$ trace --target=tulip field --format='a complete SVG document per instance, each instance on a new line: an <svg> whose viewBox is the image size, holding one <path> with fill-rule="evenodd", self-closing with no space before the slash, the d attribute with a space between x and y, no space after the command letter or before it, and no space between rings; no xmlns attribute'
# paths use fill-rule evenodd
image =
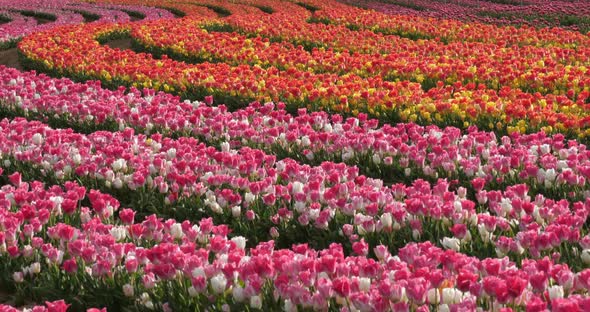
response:
<svg viewBox="0 0 590 312"><path fill-rule="evenodd" d="M590 1L491 0L185 0L0 0L0 312L9 311L200 311L391 311L492 312L590 311L590 31Z"/></svg>

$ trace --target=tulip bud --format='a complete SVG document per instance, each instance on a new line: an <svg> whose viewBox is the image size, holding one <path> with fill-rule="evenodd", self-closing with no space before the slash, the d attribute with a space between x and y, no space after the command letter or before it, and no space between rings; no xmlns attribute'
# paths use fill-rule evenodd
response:
<svg viewBox="0 0 590 312"><path fill-rule="evenodd" d="M211 278L211 285L212 289L215 294L220 294L225 291L225 286L226 288L227 281L224 275L223 274L219 274Z"/></svg>
<svg viewBox="0 0 590 312"><path fill-rule="evenodd" d="M441 241L442 246L446 249L451 249L455 251L459 251L460 249L460 241L458 238L454 238L444 237Z"/></svg>
<svg viewBox="0 0 590 312"><path fill-rule="evenodd" d="M389 254L389 252L386 246L382 245L379 245L374 248L374 252L378 260L384 260Z"/></svg>
<svg viewBox="0 0 590 312"><path fill-rule="evenodd" d="M170 148L167 152L168 159L172 159L176 157L176 149L174 148Z"/></svg>
<svg viewBox="0 0 590 312"><path fill-rule="evenodd" d="M283 310L286 312L297 312L297 306L293 304L291 300L287 299L284 301L284 305Z"/></svg>
<svg viewBox="0 0 590 312"><path fill-rule="evenodd" d="M34 262L36 263L31 264L30 268L30 272L33 274L37 274L41 272L41 266L39 262Z"/></svg>
<svg viewBox="0 0 590 312"><path fill-rule="evenodd" d="M388 213L384 213L381 217L380 220L383 226L383 228L388 229L392 227L393 223L393 221L391 213L387 212Z"/></svg>
<svg viewBox="0 0 590 312"><path fill-rule="evenodd" d="M16 283L22 283L24 280L24 276L23 272L17 272L13 273L13 278Z"/></svg>
<svg viewBox="0 0 590 312"><path fill-rule="evenodd" d="M375 164L379 165L381 162L381 158L379 154L373 154L372 159Z"/></svg>
<svg viewBox="0 0 590 312"><path fill-rule="evenodd" d="M123 292L126 297L133 297L134 295L134 288L133 286L129 284L125 284L124 286L123 284Z"/></svg>
<svg viewBox="0 0 590 312"><path fill-rule="evenodd" d="M198 292L195 288L194 286L190 286L188 289L188 293L190 297L194 298L194 297L198 296L199 293Z"/></svg>
<svg viewBox="0 0 590 312"><path fill-rule="evenodd" d="M237 205L231 208L232 215L235 219L236 218L240 217L241 213L241 207Z"/></svg>
<svg viewBox="0 0 590 312"><path fill-rule="evenodd" d="M359 280L359 290L364 292L368 292L370 289L371 283L371 279L366 277L361 277Z"/></svg>
<svg viewBox="0 0 590 312"><path fill-rule="evenodd" d="M278 238L280 235L276 227L272 227L270 230L270 236L274 239Z"/></svg>
<svg viewBox="0 0 590 312"><path fill-rule="evenodd" d="M236 285L236 286L232 288L232 295L235 302L243 302L244 298L245 300L244 288L241 287Z"/></svg>
<svg viewBox="0 0 590 312"><path fill-rule="evenodd" d="M221 144L220 142L221 151L224 152L229 152L230 150L230 144L227 142L222 142Z"/></svg>
<svg viewBox="0 0 590 312"><path fill-rule="evenodd" d="M36 133L32 136L32 140L35 145L39 145L43 144L44 140L43 136L39 133Z"/></svg>
<svg viewBox="0 0 590 312"><path fill-rule="evenodd" d="M262 307L262 300L260 296L256 295L257 296L252 296L250 299L250 307L256 309L261 309Z"/></svg>
<svg viewBox="0 0 590 312"><path fill-rule="evenodd" d="M175 223L171 226L170 230L170 234L176 239L181 239L184 235L181 224L179 223Z"/></svg>
<svg viewBox="0 0 590 312"><path fill-rule="evenodd" d="M558 298L563 298L564 294L564 290L562 286L558 285L553 285L548 288L548 293L551 300Z"/></svg>
<svg viewBox="0 0 590 312"><path fill-rule="evenodd" d="M240 236L236 236L231 239L231 241L235 243L237 248L244 250L246 245L246 240L244 237Z"/></svg>

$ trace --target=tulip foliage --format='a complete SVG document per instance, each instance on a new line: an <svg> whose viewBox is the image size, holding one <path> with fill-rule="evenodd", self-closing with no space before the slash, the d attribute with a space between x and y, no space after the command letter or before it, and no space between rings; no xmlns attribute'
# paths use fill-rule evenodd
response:
<svg viewBox="0 0 590 312"><path fill-rule="evenodd" d="M566 30L504 27L473 22L382 14L332 1L215 1L113 0L99 4L56 1L50 12L68 11L75 16L83 13L87 22L39 30L17 10L37 4L25 2L6 12L6 25L32 24L18 45L22 65L38 71L23 72L0 65L0 288L9 290L0 311L483 311L590 311L590 166L588 101L589 93L587 36ZM110 47L115 39L124 41L130 49Z"/></svg>

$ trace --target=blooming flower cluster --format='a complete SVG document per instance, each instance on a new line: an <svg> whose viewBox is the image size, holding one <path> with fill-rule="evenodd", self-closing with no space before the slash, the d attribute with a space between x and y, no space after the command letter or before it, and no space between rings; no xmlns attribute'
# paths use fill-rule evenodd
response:
<svg viewBox="0 0 590 312"><path fill-rule="evenodd" d="M406 18L402 15L389 15L369 10L364 10L342 4L335 4L315 0L307 2L319 9L313 15L325 21L331 21L341 24L346 24L354 28L367 28L385 33L413 34L417 36L429 39L436 38L449 42L460 41L490 43L498 44L503 47L509 47L513 45L529 45L541 47L559 46L565 48L574 48L586 44L588 37L581 33L561 28L551 28L537 29L533 27L503 27L475 22L462 22L455 19L436 19L426 17L422 18L417 16L410 19Z"/></svg>
<svg viewBox="0 0 590 312"><path fill-rule="evenodd" d="M5 312L20 312L24 311L29 312L66 312L71 305L67 304L64 300L59 300L51 302L46 301L44 305L36 305L28 308L20 309L10 305L6 304L0 304L0 311ZM86 312L106 312L106 309L89 308Z"/></svg>
<svg viewBox="0 0 590 312"><path fill-rule="evenodd" d="M474 21L499 25L558 27L571 30L587 31L588 21L584 18L590 14L590 7L587 2L555 1L530 0L478 1L469 0L449 1L430 1L416 0L409 3L402 1L394 1L387 3L376 1L344 1L344 3L355 5L392 15L413 15L443 19L452 19L466 21ZM574 23L577 19L582 23Z"/></svg>
<svg viewBox="0 0 590 312"><path fill-rule="evenodd" d="M243 105L252 100L283 100L290 105L350 114L365 112L386 121L415 121L426 124L455 125L465 128L473 123L488 130L498 129L509 132L570 132L571 136L587 137L588 114L585 103L590 93L584 77L586 68L570 65L585 59L572 54L586 55L582 50L529 46L518 48L501 48L491 43L482 43L466 49L463 44L446 45L432 41L416 41L365 31L352 31L341 25L309 24L305 22L306 10L301 9L299 14L265 13L260 10L231 15L225 24L214 19L187 19L182 22L163 21L129 26L88 25L30 36L20 44L20 50L36 68L77 76L98 78L110 85L120 84L154 88L192 98L200 98L211 94L225 102ZM312 44L326 42L343 47L353 45L384 49L421 51L407 57L393 54L384 59L379 56L355 53L351 54L319 49L310 52L296 49L291 43L270 43L277 33L297 43L306 38ZM127 31L150 51L195 59L229 63L205 63L193 65L172 60L168 56L158 60L149 55L128 51L116 51L97 42L97 38ZM206 32L201 28L220 27L228 25L263 36L255 40L239 35ZM498 56L474 58L471 54L496 48ZM386 36L406 41L402 45L385 43ZM525 56L542 54L555 56L542 59ZM169 33L186 35L186 42ZM65 48L69 51L66 58L61 57ZM513 64L510 69L501 69L508 64ZM551 63L555 70L547 70ZM552 50L563 51L558 55Z"/></svg>
<svg viewBox="0 0 590 312"><path fill-rule="evenodd" d="M164 18L173 18L172 13L164 9L134 5L96 5L71 3L68 1L40 1L26 0L24 1L0 1L0 14L10 21L0 24L0 44L17 40L26 35L36 32L52 29L59 26L82 24L85 20L84 15L89 16L96 16L95 22L101 23L124 22L130 22L129 12L141 15L142 19L149 20ZM48 20L43 23L39 23L34 17L35 15L40 16L51 16L53 20Z"/></svg>
<svg viewBox="0 0 590 312"><path fill-rule="evenodd" d="M0 65L0 142L0 283L12 290L15 306L0 305L0 311L103 311L107 310L210 311L274 310L363 311L586 311L590 309L590 186L590 152L582 141L588 134L587 37L562 30L515 29L482 24L385 15L332 1L204 0L185 2L121 0L95 5L56 0L39 12L73 11L102 17L99 23L61 27L28 35L19 45L24 65L69 78L54 78L31 71L24 73ZM99 43L126 36L143 52L115 49ZM131 18L147 20L128 24Z"/></svg>
<svg viewBox="0 0 590 312"><path fill-rule="evenodd" d="M33 285L51 280L57 272L68 278L68 287L78 290L77 297L91 297L90 290L107 289L116 294L110 304L130 303L139 307L169 309L223 305L227 308L245 306L260 310L263 305L293 311L299 307L322 310L335 305L347 310L376 311L417 309L427 311L429 306L444 310L463 309L472 310L478 305L496 309L506 304L538 311L550 306L556 311L584 311L588 306L589 270L575 271L547 257L536 260L523 260L521 269L506 258L477 258L466 256L451 249L445 251L428 243L410 243L399 250L397 256L392 256L385 245L374 246L375 259L367 258L370 246L361 241L353 245L355 256L345 256L341 246L332 243L326 250L316 251L303 244L295 245L289 249L277 249L271 240L248 249L243 236L227 237L230 229L224 225L214 225L210 219L203 219L197 224L158 219L154 214L135 224L135 211L121 208L114 198L68 181L63 187L45 187L41 182L22 182L19 172L8 176L12 184L1 188L1 256L13 264L4 270L16 270L12 275L12 283L20 289L34 291ZM64 311L67 307L64 301L46 302L47 311ZM90 201L91 209L80 204L86 197ZM3 306L6 311L12 311L11 307ZM65 287L61 295L68 295Z"/></svg>
<svg viewBox="0 0 590 312"><path fill-rule="evenodd" d="M9 12L5 11L5 7L0 6L0 10L8 13L3 13L10 21L0 25L0 42L5 44L11 41L15 41L21 38L25 35L38 31L50 29L57 26L73 24L79 24L84 21L83 17L79 14L72 12L65 12L49 9L44 10L44 13L53 15L56 19L50 23L40 24L32 17L23 16L17 12ZM26 10L37 9L26 6L23 6L18 9Z"/></svg>
<svg viewBox="0 0 590 312"><path fill-rule="evenodd" d="M584 146L565 141L562 135L548 137L542 133L499 138L493 133L474 130L464 133L453 127L440 128L432 126L424 127L413 124L385 125L379 128L376 120L367 119L365 115L348 119L319 112L309 113L303 108L296 117L288 114L282 105L252 103L248 108L230 112L223 106L210 106L205 103L182 101L170 95L147 90L127 93L103 89L97 82L80 84L67 79L55 79L32 73L21 73L11 68L0 68L0 95L6 115L12 112L43 119L63 116L66 124L82 123L88 127L115 130L131 127L146 134L159 133L166 135L194 136L210 144L219 146L223 144L233 148L251 147L311 164L318 164L323 161L344 162L355 166L371 177L385 179L392 176L408 176L406 182L410 182L417 178L431 179L442 178L461 179L469 190L473 179L482 178L485 185L501 189L512 184L525 183L545 192L550 189L570 198L582 198L588 189L586 181L590 178L588 154Z"/></svg>
<svg viewBox="0 0 590 312"><path fill-rule="evenodd" d="M559 159L584 161L587 157L584 146L573 145L567 149L561 137L547 138L543 134L515 137L515 144L506 136L499 145L492 133L473 132L461 138L457 129L449 128L444 131L411 125L373 130L368 120L361 127L356 119L331 124L319 114L308 116L304 114L289 125L303 125L301 129L321 128L326 136L335 136L339 132L360 133L368 131L359 143L372 139L376 147L393 143L391 153L398 163L407 162L404 173L419 170L418 176L436 178L437 168L456 174L451 167L460 162L463 172L458 177L471 177L468 187L475 193L476 202L467 199L465 188L449 193L449 183L439 179L433 187L421 180L414 181L411 188L396 183L390 188L382 188L382 182L358 176L355 168L326 163L316 167L301 166L289 159L276 162L273 157L243 147L237 155L227 142L221 145L222 151L207 150L190 140L171 141L132 135L129 131L112 136L102 132L86 136L73 134L69 131L51 130L42 125L20 121L7 124L5 129L10 133L15 129L22 131L13 139L10 135L4 140L2 152L10 159L30 163L61 180L71 175L96 179L110 188L143 191L157 190L165 195L163 203L173 203L184 198L199 198L211 212L228 216L223 220L240 228L242 211L240 203L252 208L243 215L247 221L257 217L271 224L264 229L271 237L279 235L274 225L292 224L305 227L309 224L318 229L339 228L353 241L366 234L394 231L398 237L408 226L413 230L405 233L409 239L417 239L424 235L433 235L433 239L442 239L453 228L463 228L463 239L468 229L479 232L483 242L500 240L507 245L510 238L501 236L504 232L513 238L514 253L521 254L525 251L517 246L526 245L529 252L540 255L529 240L523 242L509 224L523 226L524 222L555 226L559 223L540 215L534 219L522 219L526 214L547 209L570 209L567 200L556 206L555 202L537 194L533 205L527 187L518 181L538 186L538 194L577 198L585 198L587 165ZM447 162L432 158L425 164L428 149L452 142L457 145L446 150L457 150L456 159ZM62 89L81 90L89 85L76 85L66 80L41 81L39 86L51 84L53 93L62 81ZM74 117L85 121L100 104L94 106L89 96L83 93L89 113ZM578 230L561 237L549 250L584 234ZM18 104L28 112L49 109L41 107L32 107L30 99ZM91 91L91 96L115 99L113 91ZM564 219L566 228L581 227L582 223L575 218ZM495 216L473 211L477 203L495 212ZM292 140L301 146L311 146L309 135ZM279 133L279 126L267 129L259 128L258 133ZM301 175L308 170L319 183L303 186L313 176ZM213 108L198 106L196 112L203 116ZM266 150L271 150L279 135L267 140ZM223 177L228 171L242 176L244 180ZM571 214L585 219L583 209L578 212L576 203ZM266 116L273 116L269 105L258 111ZM56 136L57 146L43 138ZM381 165L380 157L373 156L370 162ZM394 160L384 157L383 163L391 166ZM480 244L467 239L469 249ZM226 138L235 131L217 134L221 138ZM521 158L509 158L503 154L519 155L525 153ZM472 159L477 168L459 158ZM496 190L509 185L505 195ZM223 160L219 162L200 160L210 158ZM366 154L373 148L365 142ZM158 159L168 159L163 168ZM510 252L502 247L496 246L499 252ZM356 145L349 140L344 148ZM538 157L542 167L538 167L534 157ZM122 147L119 151L111 149L113 145ZM31 141L23 146L22 137ZM525 170L517 172L523 161ZM193 162L178 161L177 156ZM486 184L496 185L484 191ZM394 199L398 205L386 205ZM46 101L52 97L44 91ZM406 136L407 144L398 140ZM334 134L328 128L340 129ZM247 174L256 170L256 177ZM320 138L322 132L311 136ZM507 172L511 178L502 179ZM164 107L175 107L170 102ZM207 167L198 166L207 161ZM73 106L71 112L80 111ZM164 99L171 96L159 94ZM410 160L416 167L409 167ZM560 186L564 191L555 191ZM349 220L342 223L342 217ZM185 117L172 117L177 120Z"/></svg>

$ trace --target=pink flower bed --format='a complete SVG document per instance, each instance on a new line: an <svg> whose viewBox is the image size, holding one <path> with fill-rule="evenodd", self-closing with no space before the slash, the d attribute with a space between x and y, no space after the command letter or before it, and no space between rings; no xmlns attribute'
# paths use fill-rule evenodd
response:
<svg viewBox="0 0 590 312"><path fill-rule="evenodd" d="M199 306L204 303L259 308L264 305L293 311L298 307L320 310L327 309L329 304L347 311L354 309L365 311L410 310L427 311L429 305L452 310L474 310L476 305L499 307L506 303L538 312L549 306L558 311L584 311L590 302L584 295L590 286L590 270L573 271L566 265L555 263L555 258L525 259L520 268L506 258L477 259L454 251L437 248L430 243L411 243L400 249L397 256L392 256L384 245L370 246L361 241L353 245L355 255L345 256L341 245L335 244L324 250L315 251L303 243L288 249L275 248L272 240L248 249L244 236L227 237L232 230L225 225L214 225L209 218L194 224L187 221L164 220L152 215L136 223L134 210L120 208L114 197L67 182L64 187L45 187L41 182L23 182L19 173L9 175L11 183L0 190L0 213L2 258L22 264L12 275L12 284L19 287L49 278L57 272L68 277L69 287L81 290L76 296L85 296L85 289L109 285L111 292L120 294L122 300L143 308L174 309L180 307ZM63 311L68 307L64 301L46 303L39 311ZM371 247L376 259L365 257ZM86 207L81 204L86 197L92 207ZM10 306L2 306L3 311L14 311Z"/></svg>
<svg viewBox="0 0 590 312"><path fill-rule="evenodd" d="M79 24L84 22L84 17L76 11L80 11L99 16L99 18L96 22L102 23L125 22L129 22L131 17L124 11L130 11L137 12L145 16L144 20L152 20L162 18L174 18L173 14L166 10L158 8L146 7L134 5L118 5L96 4L73 3L69 1L55 0L57 1L40 1L28 0L15 2L16 1L0 1L0 14L12 19L9 23L0 24L0 43L12 40L16 40L30 33L42 31L56 27L66 25ZM34 18L21 15L17 11L25 11L50 14L55 16L56 20L43 24L39 24Z"/></svg>
<svg viewBox="0 0 590 312"><path fill-rule="evenodd" d="M561 27L573 30L578 30L576 26L562 26L557 20L557 16L569 16L584 17L590 15L590 4L585 1L563 1L523 0L521 5L521 0L514 0L512 4L501 4L490 1L464 0L440 0L436 1L416 0L400 0L399 5L374 1L362 1L361 3L364 7L388 14L397 15L413 15L445 19L456 19L466 21L472 21L502 25L520 25L554 27ZM534 20L522 18L526 16L555 16L554 20L536 17ZM486 16L484 12L502 13L510 16L503 17ZM341 1L348 4L356 4L352 1ZM420 9L413 8L412 6L420 7Z"/></svg>
<svg viewBox="0 0 590 312"><path fill-rule="evenodd" d="M506 136L465 126L464 131L454 127L423 126L412 123L383 124L362 112L347 116L293 107L292 103L253 103L231 112L225 105L214 106L212 95L196 102L147 88L109 90L96 81L80 83L0 66L0 285L11 291L6 304L0 304L0 311L203 311L494 311L590 311L590 230L587 223L590 212L590 153L584 141L571 139L576 132L519 134L520 128ZM289 5L319 19L298 29L295 18L292 25L261 29L260 22L288 13L272 12L274 1L250 0L241 3L214 1L199 3L218 16L224 7L247 15L211 21L211 28L240 25L252 31L272 33L283 27L293 35L323 29L316 39L354 45L348 34L373 34L382 26L408 25L402 17L392 22L381 15L355 15L335 3L297 3ZM56 23L42 24L12 11L2 11L13 20L3 25L13 40L26 33L70 23L82 23L80 12L99 16L99 23L128 22L140 15L147 20L174 17L168 10L131 5L75 3L60 0L13 2L0 0L0 8L56 14ZM549 99L544 105L565 104L563 111L587 108L585 93L574 101L565 96L499 89L498 94L458 83L407 93L408 101L425 93L435 104L457 105L476 100L482 109L502 97L534 109L533 101ZM571 42L559 36L567 31L544 32L518 49L509 46L526 41L526 28L511 38L509 28L492 28L508 40L498 44L498 63L515 50L534 55L551 52L555 58L579 55L582 64L585 48L548 47L554 42L566 46L588 40L579 32ZM469 59L474 51L458 49L472 30L457 31L459 23L449 22L444 30L450 41L411 38L399 39L415 49L415 61L440 52ZM493 46L494 35L484 34L468 44L483 48ZM163 74L168 57L153 61ZM458 14L458 6L448 5L438 11ZM393 50L400 49L394 41L384 44ZM420 31L432 29L424 19ZM315 52L341 53L316 47ZM491 25L463 24L484 29ZM495 11L503 6L486 4ZM538 3L549 12L554 7Z"/></svg>

